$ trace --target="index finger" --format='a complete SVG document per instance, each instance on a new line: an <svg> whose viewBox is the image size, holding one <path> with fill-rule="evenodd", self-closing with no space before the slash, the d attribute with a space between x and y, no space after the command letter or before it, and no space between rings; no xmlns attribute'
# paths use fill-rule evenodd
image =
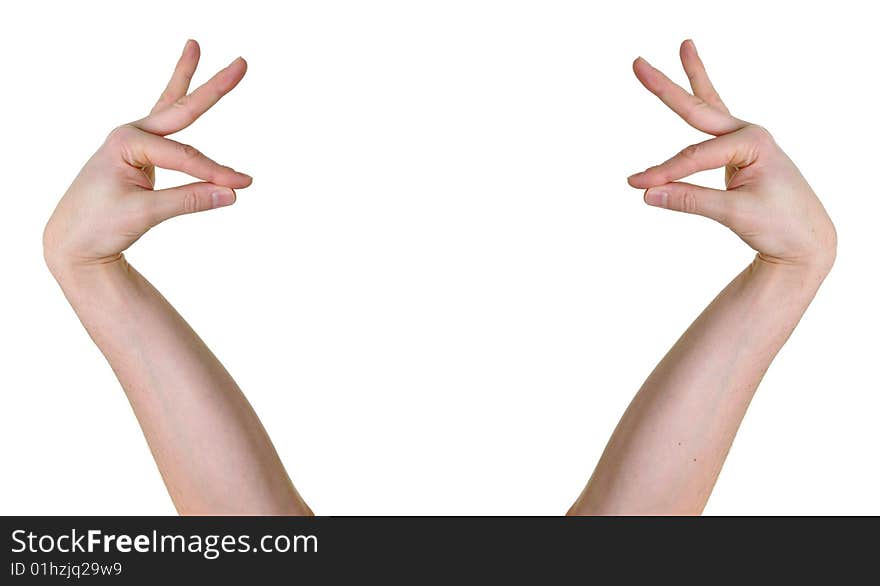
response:
<svg viewBox="0 0 880 586"><path fill-rule="evenodd" d="M148 132L162 136L177 132L187 127L213 106L224 96L237 86L246 73L247 63L243 58L238 57L229 65L217 73L213 77L190 94L176 100L165 108L155 112L135 123L136 126Z"/></svg>
<svg viewBox="0 0 880 586"><path fill-rule="evenodd" d="M111 138L118 146L122 159L126 164L136 167L153 166L182 172L194 177L219 185L235 188L243 188L251 184L252 178L248 175L216 162L203 154L192 146L180 143L168 138L158 136L134 127L124 126L111 133Z"/></svg>
<svg viewBox="0 0 880 586"><path fill-rule="evenodd" d="M729 166L743 168L755 162L760 145L760 130L755 130L753 134L749 133L749 127L740 131L724 135L687 147L665 162L629 177L628 181L631 186L644 189L676 181L702 171Z"/></svg>
<svg viewBox="0 0 880 586"><path fill-rule="evenodd" d="M693 127L704 132L717 136L734 131L744 126L745 122L737 119L727 113L715 108L704 100L694 96L673 82L660 71L652 66L640 56L633 64L633 69L636 76L646 89L655 95L689 124Z"/></svg>

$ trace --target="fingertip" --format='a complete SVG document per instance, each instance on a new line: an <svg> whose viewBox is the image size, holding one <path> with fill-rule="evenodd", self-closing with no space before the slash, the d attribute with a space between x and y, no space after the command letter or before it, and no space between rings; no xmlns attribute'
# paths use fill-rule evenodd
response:
<svg viewBox="0 0 880 586"><path fill-rule="evenodd" d="M647 84L654 74L655 68L646 60L642 57L638 57L633 63L633 69L635 76L639 79L642 84L647 86Z"/></svg>
<svg viewBox="0 0 880 586"><path fill-rule="evenodd" d="M225 167L222 171L213 177L212 181L214 185L222 186L230 188L241 189L249 187L252 183L253 179L251 176L227 167Z"/></svg>
<svg viewBox="0 0 880 586"><path fill-rule="evenodd" d="M237 57L221 72L225 75L229 88L225 91L229 91L237 85L242 80L246 73L247 69L247 63L243 58Z"/></svg>
<svg viewBox="0 0 880 586"><path fill-rule="evenodd" d="M650 187L656 183L652 184L650 177L647 177L648 171L643 171L634 174L628 177L627 181L630 186L639 189L646 189Z"/></svg>
<svg viewBox="0 0 880 586"><path fill-rule="evenodd" d="M253 178L249 175L245 173L229 169L231 173L228 176L228 180L224 182L225 185L229 185L230 187L241 188L247 188L252 184Z"/></svg>
<svg viewBox="0 0 880 586"><path fill-rule="evenodd" d="M246 72L247 66L247 62L243 57L239 56L234 59L227 67L231 69L240 69Z"/></svg>
<svg viewBox="0 0 880 586"><path fill-rule="evenodd" d="M683 41L680 47L680 56L683 60L689 55L697 56L697 52L695 44L692 39L688 38Z"/></svg>

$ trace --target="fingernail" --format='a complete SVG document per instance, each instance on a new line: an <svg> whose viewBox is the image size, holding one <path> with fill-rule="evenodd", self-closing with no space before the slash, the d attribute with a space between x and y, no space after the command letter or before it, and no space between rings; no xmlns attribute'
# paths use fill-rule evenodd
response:
<svg viewBox="0 0 880 586"><path fill-rule="evenodd" d="M666 207L668 197L668 193L666 191L650 189L645 193L645 202L649 205L660 207Z"/></svg>
<svg viewBox="0 0 880 586"><path fill-rule="evenodd" d="M214 208L227 206L233 204L235 201L235 193L230 189L218 189L211 193L212 205Z"/></svg>
<svg viewBox="0 0 880 586"><path fill-rule="evenodd" d="M627 177L627 181L629 181L633 179L635 177L641 174L641 172L637 172Z"/></svg>

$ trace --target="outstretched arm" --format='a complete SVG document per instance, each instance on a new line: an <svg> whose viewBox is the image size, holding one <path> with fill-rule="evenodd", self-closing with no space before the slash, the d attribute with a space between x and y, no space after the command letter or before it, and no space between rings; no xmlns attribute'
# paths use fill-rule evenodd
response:
<svg viewBox="0 0 880 586"><path fill-rule="evenodd" d="M647 204L709 217L728 227L757 252L755 260L726 287L687 330L649 376L617 426L587 486L568 513L573 514L699 514L705 506L748 405L767 368L800 319L833 264L836 252L836 230L808 183L766 130L732 117L714 89L691 41L682 43L681 59L695 95L691 95L640 58L633 65L639 81L690 125L716 137L687 148L665 162L628 178L633 187L644 189ZM709 189L678 181L698 171L726 167L726 190Z"/></svg>
<svg viewBox="0 0 880 586"><path fill-rule="evenodd" d="M77 176L47 224L43 238L46 262L94 342L101 349L125 390L176 508L183 514L307 514L311 513L292 485L263 426L233 379L193 330L156 289L127 262L122 253L152 226L172 217L234 204L235 189L248 187L252 178L213 161L193 148L164 137L190 125L241 81L247 65L240 57L199 88L186 95L200 56L196 41L188 41L168 86L149 116L114 130ZM179 170L201 181L171 189L153 190L155 167Z"/></svg>

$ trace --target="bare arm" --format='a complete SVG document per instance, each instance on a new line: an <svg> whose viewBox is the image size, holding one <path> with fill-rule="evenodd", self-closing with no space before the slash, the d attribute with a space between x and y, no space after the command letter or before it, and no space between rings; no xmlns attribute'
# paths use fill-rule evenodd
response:
<svg viewBox="0 0 880 586"><path fill-rule="evenodd" d="M639 81L691 125L717 137L688 148L666 162L628 178L631 186L646 189L645 200L650 205L707 216L729 227L757 252L756 259L717 296L671 349L648 378L619 422L586 488L570 510L569 514L699 514L704 508L752 396L775 355L789 337L833 264L836 250L836 232L823 207L802 175L765 130L732 117L715 91L691 42L684 42L680 56L695 95L679 87L640 58L633 65ZM678 182L692 173L725 166L727 190L716 190Z"/></svg>
<svg viewBox="0 0 880 586"><path fill-rule="evenodd" d="M246 72L245 61L238 59L188 96L189 83L199 60L199 45L189 40L167 88L148 117L116 129L84 167L58 205L44 232L44 249L47 263L92 339L105 355L127 394L176 508L183 514L311 514L291 483L263 426L233 379L193 330L151 284L128 264L122 253L151 227L171 217L233 204L236 189L249 186L252 178L212 161L194 149L163 137L187 127L238 84ZM171 189L153 190L155 166L186 172L202 181Z"/></svg>

